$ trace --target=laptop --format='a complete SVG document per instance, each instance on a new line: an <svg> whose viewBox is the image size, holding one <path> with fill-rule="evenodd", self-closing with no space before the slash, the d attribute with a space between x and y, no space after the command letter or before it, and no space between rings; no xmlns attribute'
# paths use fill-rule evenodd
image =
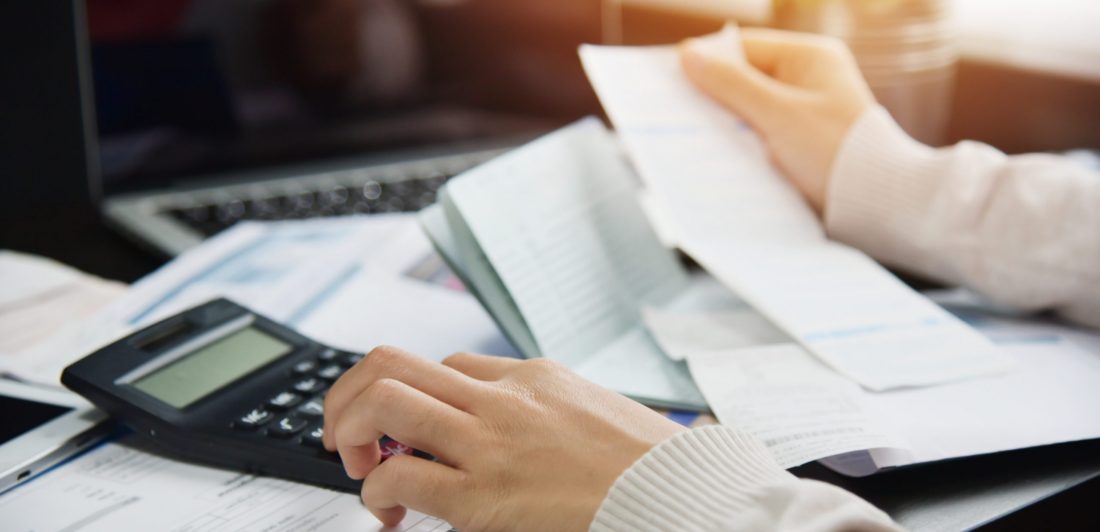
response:
<svg viewBox="0 0 1100 532"><path fill-rule="evenodd" d="M82 63L82 97L88 129L89 183L108 224L169 257L179 254L240 220L272 220L413 211L434 203L436 191L447 179L533 137L599 109L574 54L578 43L598 38L598 17L578 25L576 16L550 17L496 2L310 1L179 0L156 2L77 1L78 58Z"/></svg>

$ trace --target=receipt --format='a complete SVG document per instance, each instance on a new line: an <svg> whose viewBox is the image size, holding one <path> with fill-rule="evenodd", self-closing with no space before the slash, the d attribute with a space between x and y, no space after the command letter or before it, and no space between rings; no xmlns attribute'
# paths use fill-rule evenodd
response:
<svg viewBox="0 0 1100 532"><path fill-rule="evenodd" d="M720 422L726 425L746 430L762 442L781 466L788 468L836 455L873 449L892 449L904 453L908 446L881 421L866 404L860 387L825 368L796 344L781 345L693 354L687 360L696 382Z"/></svg>
<svg viewBox="0 0 1100 532"><path fill-rule="evenodd" d="M823 227L797 191L771 165L764 145L748 125L693 87L681 71L675 48L668 47L610 47L585 45L580 50L585 69L636 168L662 212L679 247L785 333L838 372L874 391L928 385L1004 372L1012 361L968 326L913 291L863 253L827 239ZM704 43L706 47L724 49L730 61L739 60L734 34L728 30Z"/></svg>

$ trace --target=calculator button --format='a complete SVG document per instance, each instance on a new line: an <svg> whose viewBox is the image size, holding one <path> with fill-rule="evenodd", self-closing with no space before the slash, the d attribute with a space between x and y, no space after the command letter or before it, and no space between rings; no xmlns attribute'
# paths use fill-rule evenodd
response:
<svg viewBox="0 0 1100 532"><path fill-rule="evenodd" d="M323 426L318 425L304 433L301 439L301 443L304 445L323 448Z"/></svg>
<svg viewBox="0 0 1100 532"><path fill-rule="evenodd" d="M268 400L267 405L273 408L283 410L288 409L293 407L302 401L302 396L292 392L282 392Z"/></svg>
<svg viewBox="0 0 1100 532"><path fill-rule="evenodd" d="M379 442L381 454L381 459L384 460L390 457L398 455L414 455L415 452L413 448L384 436Z"/></svg>
<svg viewBox="0 0 1100 532"><path fill-rule="evenodd" d="M263 425L274 417L272 413L262 408L256 408L237 419L233 424L233 427L244 430L254 430Z"/></svg>
<svg viewBox="0 0 1100 532"><path fill-rule="evenodd" d="M306 416L316 417L323 416L324 410L324 403L322 399L313 398L297 408L297 412Z"/></svg>
<svg viewBox="0 0 1100 532"><path fill-rule="evenodd" d="M297 374L306 374L310 373L316 369L318 365L312 360L305 360L295 364L293 367L293 372Z"/></svg>
<svg viewBox="0 0 1100 532"><path fill-rule="evenodd" d="M340 362L343 366L349 367L353 366L365 357L365 355L360 353L346 353L342 358Z"/></svg>
<svg viewBox="0 0 1100 532"><path fill-rule="evenodd" d="M317 375L322 378L328 380L336 380L345 371L343 367L338 365L330 365L323 368L317 372Z"/></svg>
<svg viewBox="0 0 1100 532"><path fill-rule="evenodd" d="M305 419L295 416L286 416L281 418L276 422L269 426L267 432L268 436L282 438L289 437L303 430L308 423Z"/></svg>
<svg viewBox="0 0 1100 532"><path fill-rule="evenodd" d="M335 360L339 357L339 353L333 349L329 348L330 349L324 349L318 356L318 360L325 362L331 362Z"/></svg>
<svg viewBox="0 0 1100 532"><path fill-rule="evenodd" d="M321 379L314 377L308 377L296 382L293 386L294 390L307 394L316 392L324 388L325 384Z"/></svg>

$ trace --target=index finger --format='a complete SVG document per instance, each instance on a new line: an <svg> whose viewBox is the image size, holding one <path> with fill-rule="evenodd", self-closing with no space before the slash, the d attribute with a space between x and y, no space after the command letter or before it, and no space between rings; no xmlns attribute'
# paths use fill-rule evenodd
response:
<svg viewBox="0 0 1100 532"><path fill-rule="evenodd" d="M460 410L468 410L470 402L477 396L479 386L476 380L454 369L416 356L395 347L381 346L372 350L366 357L340 377L326 395L324 406L324 426L322 436L325 448L331 451L335 449L335 442L332 436L332 424L352 400L373 383L381 379L397 380Z"/></svg>
<svg viewBox="0 0 1100 532"><path fill-rule="evenodd" d="M845 47L841 41L835 38L822 35L763 28L746 28L741 31L741 44L746 60L755 67L760 70L774 76L777 70L784 62L796 59L811 61L825 54L837 52Z"/></svg>

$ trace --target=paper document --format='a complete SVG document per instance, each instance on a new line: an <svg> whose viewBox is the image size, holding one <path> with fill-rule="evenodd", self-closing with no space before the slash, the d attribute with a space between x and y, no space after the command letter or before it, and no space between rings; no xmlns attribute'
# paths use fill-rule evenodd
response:
<svg viewBox="0 0 1100 532"><path fill-rule="evenodd" d="M5 359L12 357L57 334L72 322L86 318L122 295L127 288L124 284L92 276L46 258L0 249L0 369L5 368Z"/></svg>
<svg viewBox="0 0 1100 532"><path fill-rule="evenodd" d="M590 380L652 405L697 409L706 408L683 363L668 359L646 331L640 316L644 306L663 307L685 292L691 282L673 252L661 244L638 202L636 178L622 159L614 139L596 119L586 119L546 136L454 178L441 190L439 204L422 212L422 224L439 249L526 356L543 356L557 360Z"/></svg>
<svg viewBox="0 0 1100 532"><path fill-rule="evenodd" d="M466 293L435 254L412 215L373 215L361 217L239 224L197 246L133 285L126 293L89 318L73 322L45 341L3 358L1 369L22 380L57 385L62 368L124 334L214 297L226 297L329 345L361 352L382 344L393 344L434 360L462 350L508 355L516 354L475 299Z"/></svg>
<svg viewBox="0 0 1100 532"><path fill-rule="evenodd" d="M604 47L584 45L580 53L588 75L643 181L657 200L680 247L778 327L838 371L873 390L934 384L1009 370L1011 360L980 335L909 288L859 251L827 240L818 219L796 191L770 165L763 144L747 125L693 87L683 74L674 47ZM735 53L735 39L728 33L717 38L728 40L730 53Z"/></svg>
<svg viewBox="0 0 1100 532"><path fill-rule="evenodd" d="M675 360L683 360L694 353L791 342L790 338L750 306L708 275L696 275L688 288L673 301L662 307L647 306L642 309L642 314L647 330L667 356Z"/></svg>
<svg viewBox="0 0 1100 532"><path fill-rule="evenodd" d="M444 521L412 511L396 529L385 529L362 504L355 494L340 493L297 483L171 461L118 443L107 443L5 494L0 500L0 510L6 530L76 531L85 532L131 530L155 530L177 532L205 531L212 532L246 531L261 532L320 531L371 531L390 530L426 532L446 532L452 528Z"/></svg>
<svg viewBox="0 0 1100 532"><path fill-rule="evenodd" d="M874 417L874 412L864 404L865 399L859 386L823 366L795 343L693 354L688 359L694 378L720 421L728 426L741 428L753 434L767 447L782 467L789 468L830 456L872 449L907 449L907 443L890 433L889 426Z"/></svg>
<svg viewBox="0 0 1100 532"><path fill-rule="evenodd" d="M979 379L959 381L938 386L871 392L840 380L808 352L793 344L692 354L687 358L696 381L721 423L747 430L760 438L785 467L816 459L843 474L862 476L886 468L1072 441L1100 438L1100 385L1100 348L1089 352L1081 345L1099 345L1100 333L1087 333L1069 326L1000 317L970 309L966 319L992 338L1020 370Z"/></svg>

